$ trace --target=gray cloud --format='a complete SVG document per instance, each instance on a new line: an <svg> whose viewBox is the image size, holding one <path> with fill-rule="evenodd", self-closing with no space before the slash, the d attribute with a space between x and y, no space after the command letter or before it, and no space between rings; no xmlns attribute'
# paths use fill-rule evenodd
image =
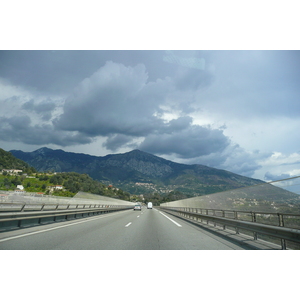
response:
<svg viewBox="0 0 300 300"><path fill-rule="evenodd" d="M248 176L260 169L260 161L263 165L263 156L269 157L274 152L280 152L286 155L300 151L297 141L300 107L299 97L300 93L300 51L175 51L171 52L157 51L0 51L0 99L1 103L0 126L0 140L35 145L43 145L54 144L62 147L74 145L92 144L90 149L101 149L106 154L106 150L119 151L134 147L158 155L172 156L174 160L179 159L183 162L198 163L228 170ZM262 176L273 177L271 169L261 171ZM257 153L252 149L259 149L267 154ZM281 170L282 174L286 175L287 170ZM219 127L224 124L223 130Z"/></svg>
<svg viewBox="0 0 300 300"><path fill-rule="evenodd" d="M66 99L63 114L53 123L57 129L71 131L79 131L89 136L116 134L126 134L134 136L143 136L148 134L163 124L162 120L153 115L159 111L159 104L163 101L166 91L165 83L161 81L147 83L147 74L144 65L138 65L135 67L125 67L124 65L107 62L104 67L100 69L90 77L81 82L74 92L73 95Z"/></svg>
<svg viewBox="0 0 300 300"><path fill-rule="evenodd" d="M213 75L210 73L206 71L197 70L193 69L179 69L179 70L176 75L175 80L175 84L178 89L183 90L194 90L205 87L209 86L213 81Z"/></svg>
<svg viewBox="0 0 300 300"><path fill-rule="evenodd" d="M223 131L191 124L193 120L190 116L179 117L166 123L160 118L161 110L160 105L163 104L168 94L173 90L174 86L168 79L148 83L148 77L144 66L129 67L111 62L108 62L90 77L81 82L72 95L66 101L63 114L53 123L58 130L78 131L89 137L100 136L108 136L107 141L102 145L109 149L115 151L132 141L133 137L145 137L144 141L138 146L142 150L157 154L164 154L173 153L182 158L190 158L208 154L212 152L221 152L229 143L228 138L224 136Z"/></svg>
<svg viewBox="0 0 300 300"><path fill-rule="evenodd" d="M104 50L98 51L74 50L72 51L0 51L0 77L7 78L14 84L24 86L28 89L45 93L52 95L57 94L67 95L72 92L74 86L81 82L83 78L87 78L96 71L108 61L112 61L126 65L136 65L141 63L145 64L147 69L150 81L154 81L158 78L163 78L169 74L173 74L177 67L163 61L163 57L166 51L108 51Z"/></svg>
<svg viewBox="0 0 300 300"><path fill-rule="evenodd" d="M25 129L28 128L30 125L31 121L29 117L24 115L20 115L22 116L16 116L9 118L2 118L3 122L5 122L10 126L13 131L24 131L24 127Z"/></svg>
<svg viewBox="0 0 300 300"><path fill-rule="evenodd" d="M188 160L188 163L193 164L202 164L207 166L216 168L223 169L245 176L252 177L257 170L261 169L261 165L256 161L270 157L270 153L261 153L257 151L250 153L238 145L232 142L221 150L221 148L219 152L211 153Z"/></svg>
<svg viewBox="0 0 300 300"><path fill-rule="evenodd" d="M203 57L199 58L197 56L197 52L191 51L185 52L187 51L165 51L165 54L163 58L164 61L182 66L190 68L193 68L203 70L205 69L205 60Z"/></svg>
<svg viewBox="0 0 300 300"><path fill-rule="evenodd" d="M210 154L210 153L221 152L230 144L229 138L224 135L222 131L217 129L212 129L208 127L204 127L197 125L190 125L188 128L185 123L184 129L170 133L162 133L158 135L152 134L146 137L139 147L141 150L155 154L176 154L177 157L184 158L192 158ZM178 126L174 120L172 124Z"/></svg>
<svg viewBox="0 0 300 300"><path fill-rule="evenodd" d="M81 144L91 143L93 140L80 133L71 133L59 131L55 131L52 125L47 124L35 125L31 125L31 119L27 116L15 116L8 118L0 118L0 139L4 141L8 141L21 142L26 144L35 145L43 145L54 144L62 146L76 145Z"/></svg>
<svg viewBox="0 0 300 300"><path fill-rule="evenodd" d="M265 180L268 181L275 181L288 178L292 177L290 175L290 174L285 173L281 174L277 175L279 174L273 174L269 172L266 172L265 175Z"/></svg>
<svg viewBox="0 0 300 300"><path fill-rule="evenodd" d="M177 69L173 76L174 78L174 83L177 89L182 90L195 90L204 87L208 86L212 83L213 79L213 73L209 67L209 62L207 65L206 60L203 56L207 56L204 51L167 51L163 59L165 61L177 65Z"/></svg>
<svg viewBox="0 0 300 300"><path fill-rule="evenodd" d="M300 77L300 51L212 51L210 57L214 70L214 78L209 89L201 90L198 94L201 99L201 105L209 110L224 115L228 118L241 119L272 118L280 116L299 117L300 111L300 101L296 101L300 93L300 87L296 79Z"/></svg>
<svg viewBox="0 0 300 300"><path fill-rule="evenodd" d="M166 133L171 133L183 130L189 128L191 125L193 120L192 117L188 116L183 116L185 117L181 117L172 120L167 123L163 130L165 134Z"/></svg>
<svg viewBox="0 0 300 300"><path fill-rule="evenodd" d="M34 99L31 99L22 105L22 108L28 111L31 111L36 113L39 114L44 121L48 121L50 120L52 116L52 112L56 107L55 103L50 99L37 103L36 104Z"/></svg>
<svg viewBox="0 0 300 300"><path fill-rule="evenodd" d="M111 135L107 138L106 142L103 143L103 146L110 150L115 151L119 149L123 146L131 142L133 138L132 137L121 134L113 134L115 135Z"/></svg>

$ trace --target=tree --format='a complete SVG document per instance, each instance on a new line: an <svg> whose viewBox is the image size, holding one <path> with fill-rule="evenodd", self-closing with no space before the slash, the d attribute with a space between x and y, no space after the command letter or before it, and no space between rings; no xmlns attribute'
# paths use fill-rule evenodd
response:
<svg viewBox="0 0 300 300"><path fill-rule="evenodd" d="M11 185L11 181L6 177L4 179L4 186L8 189Z"/></svg>
<svg viewBox="0 0 300 300"><path fill-rule="evenodd" d="M18 176L15 176L12 180L11 178L11 183L16 186L19 185L23 184L22 183Z"/></svg>

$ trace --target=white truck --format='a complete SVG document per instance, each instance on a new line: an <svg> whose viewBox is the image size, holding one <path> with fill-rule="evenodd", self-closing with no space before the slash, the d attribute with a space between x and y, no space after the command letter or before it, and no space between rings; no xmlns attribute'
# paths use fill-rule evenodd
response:
<svg viewBox="0 0 300 300"><path fill-rule="evenodd" d="M153 205L152 206L152 202L148 202L147 207L147 209L152 209Z"/></svg>

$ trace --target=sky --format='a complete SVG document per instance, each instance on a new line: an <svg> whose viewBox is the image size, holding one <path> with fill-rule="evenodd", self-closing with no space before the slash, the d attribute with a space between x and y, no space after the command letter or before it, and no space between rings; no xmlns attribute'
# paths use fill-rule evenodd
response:
<svg viewBox="0 0 300 300"><path fill-rule="evenodd" d="M113 153L123 153L137 148L171 160L183 163L197 163L268 181L300 175L299 116L299 51L230 51L234 49L243 50L260 49L299 50L299 22L298 3L288 0L283 3L266 0L238 1L158 1L98 1L72 2L64 0L40 1L26 1L14 0L2 3L0 53L0 147L8 151L13 149L31 151L44 147L101 156ZM278 281L278 264L274 270L274 261L280 259L275 253L261 259L269 271L267 277L272 285ZM227 270L238 261L236 253L230 252L228 259L224 259L225 252L221 255L211 257ZM172 268L180 253L166 252L162 262ZM283 289L284 293L296 294L290 284L296 278L292 272L286 272L286 264L281 264L284 268L289 288ZM171 278L170 285L178 280L166 271L164 279ZM189 253L193 267L197 260L196 253ZM163 253L151 254L152 258L159 262ZM148 260L146 277L155 264ZM257 255L247 253L247 262L253 255L253 263L257 263ZM194 278L187 275L186 283L190 286ZM118 263L130 261L122 254ZM127 277L136 276L136 272L128 275L128 268L124 265ZM65 50L106 50L102 51L56 51ZM292 256L290 251L284 258L284 262ZM93 267L97 258L90 255ZM76 278L71 278L70 284L79 279L76 272ZM270 288L264 293L270 298ZM210 263L204 271L210 272ZM53 261L57 262L58 257L54 254ZM263 272L263 281L265 286L266 276ZM35 49L48 51L24 51ZM173 49L193 51L169 51ZM180 278L180 286L186 282ZM113 49L129 51L109 51ZM111 264L106 270L110 272Z"/></svg>
<svg viewBox="0 0 300 300"><path fill-rule="evenodd" d="M4 50L0 52L0 147L7 151L12 150L33 151L42 147L101 156L138 149L176 162L188 164L201 164L268 181L291 177L300 175L300 144L299 140L300 116L300 51L250 50L123 50L78 50L39 51L23 50L16 51Z"/></svg>
<svg viewBox="0 0 300 300"><path fill-rule="evenodd" d="M232 0L226 2L215 0L195 5L194 1L179 2L170 4L166 1L152 1L147 5L137 6L135 1L112 1L99 5L93 1L87 0L84 4L53 0L37 6L36 1L25 1L14 0L5 4L5 11L0 20L2 31L0 46L0 147L6 150L34 151L42 147L101 156L138 149L176 162L188 164L200 164L230 171L245 176L271 181L300 175L299 100L300 57L298 36L299 20L294 1L287 0L286 6L263 0L255 0L248 3Z"/></svg>

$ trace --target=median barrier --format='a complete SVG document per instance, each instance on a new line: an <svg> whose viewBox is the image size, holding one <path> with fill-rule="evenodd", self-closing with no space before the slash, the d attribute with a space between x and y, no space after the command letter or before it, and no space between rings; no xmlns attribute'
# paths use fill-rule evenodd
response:
<svg viewBox="0 0 300 300"><path fill-rule="evenodd" d="M104 205L88 204L64 205L62 206L58 204L43 204L7 203L1 203L0 208L0 231L2 231L31 226L59 221L72 220L79 218L87 217L99 214L108 213L130 209L134 206L124 205Z"/></svg>

